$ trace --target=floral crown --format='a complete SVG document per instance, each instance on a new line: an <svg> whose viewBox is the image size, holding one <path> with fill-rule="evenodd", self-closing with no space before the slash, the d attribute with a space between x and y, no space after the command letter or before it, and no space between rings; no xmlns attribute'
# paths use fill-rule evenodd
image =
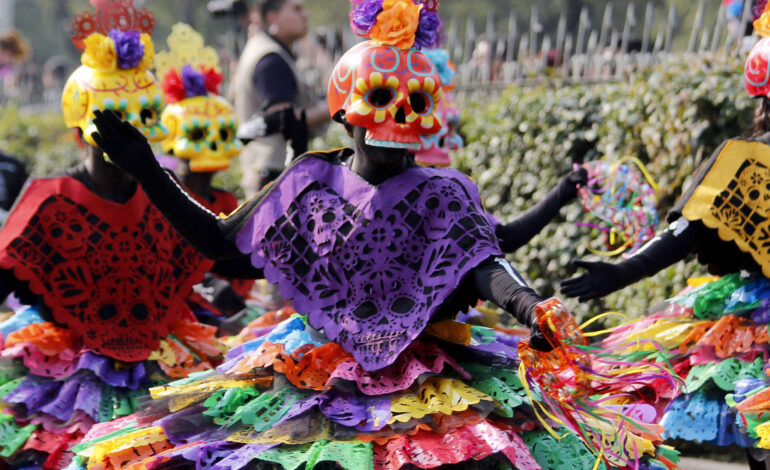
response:
<svg viewBox="0 0 770 470"><path fill-rule="evenodd" d="M755 31L759 36L766 37L770 36L770 3L766 0L760 0L754 5L753 12L753 24Z"/></svg>
<svg viewBox="0 0 770 470"><path fill-rule="evenodd" d="M352 28L357 35L371 39L385 45L395 46L404 49L414 48L418 49L436 47L441 41L442 22L438 14L438 0L350 0L353 4L353 10L350 14L350 20Z"/></svg>
<svg viewBox="0 0 770 470"><path fill-rule="evenodd" d="M90 0L95 12L87 11L75 16L72 25L74 33L72 37L73 44L83 52L81 59L82 64L104 73L109 73L121 69L151 69L154 58L154 48L150 35L154 29L155 21L153 14L146 9L136 10L133 5L134 0Z"/></svg>
<svg viewBox="0 0 770 470"><path fill-rule="evenodd" d="M173 26L172 31L167 40L170 51L158 53L155 62L157 72L162 78L162 86L168 103L173 103L197 96L205 96L209 93L219 95L219 87L223 79L219 69L219 59L215 50L210 47L204 47L204 38L190 26L181 22Z"/></svg>

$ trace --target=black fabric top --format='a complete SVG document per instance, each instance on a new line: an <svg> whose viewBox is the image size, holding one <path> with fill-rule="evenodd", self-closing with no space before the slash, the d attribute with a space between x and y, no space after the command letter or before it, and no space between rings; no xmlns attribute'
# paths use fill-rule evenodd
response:
<svg viewBox="0 0 770 470"><path fill-rule="evenodd" d="M258 105L261 109L265 110L276 104L293 102L297 89L297 85L291 67L286 62L282 56L276 53L271 53L264 56L257 64L254 70L252 78L257 95L263 101Z"/></svg>
<svg viewBox="0 0 770 470"><path fill-rule="evenodd" d="M11 209L15 200L20 193L28 176L24 164L19 160L4 153L0 152L0 208L7 211Z"/></svg>

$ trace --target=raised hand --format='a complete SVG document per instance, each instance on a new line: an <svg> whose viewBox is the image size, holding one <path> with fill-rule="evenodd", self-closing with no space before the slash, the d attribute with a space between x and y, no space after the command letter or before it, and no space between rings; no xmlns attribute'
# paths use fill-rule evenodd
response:
<svg viewBox="0 0 770 470"><path fill-rule="evenodd" d="M561 293L568 297L578 297L578 300L582 302L587 300L604 296L621 288L628 284L628 277L622 266L601 262L594 262L583 260L576 260L573 265L586 269L586 272L578 276L562 281L560 285L561 289Z"/></svg>
<svg viewBox="0 0 770 470"><path fill-rule="evenodd" d="M549 343L541 331L539 327L535 321L535 325L530 328L531 335L529 339L529 344L531 348L544 352L548 352L553 350L553 346Z"/></svg>
<svg viewBox="0 0 770 470"><path fill-rule="evenodd" d="M578 189L586 185L588 181L588 173L586 169L582 167L578 167L560 180L560 185L563 186L564 191L573 198L577 196Z"/></svg>
<svg viewBox="0 0 770 470"><path fill-rule="evenodd" d="M290 142L295 156L306 153L309 139L309 130L306 121L305 111L302 109L298 115L293 106L287 106L263 115L256 115L249 121L240 125L238 131L237 136L242 142L247 143L260 137L281 133L286 140Z"/></svg>
<svg viewBox="0 0 770 470"><path fill-rule="evenodd" d="M98 132L92 134L92 138L113 163L128 173L136 176L149 165L157 164L152 149L145 136L137 129L129 123L121 120L118 114L109 110L104 111L98 110L94 112L95 117L94 122Z"/></svg>

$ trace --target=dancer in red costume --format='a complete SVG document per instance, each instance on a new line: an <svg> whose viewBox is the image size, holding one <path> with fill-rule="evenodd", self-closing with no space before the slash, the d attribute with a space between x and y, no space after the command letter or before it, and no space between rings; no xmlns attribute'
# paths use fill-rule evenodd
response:
<svg viewBox="0 0 770 470"><path fill-rule="evenodd" d="M135 412L137 397L145 393L148 387L216 366L224 348L215 338L215 329L198 323L184 303L192 288L214 265L184 240L150 202L139 183L111 162L92 141L94 109L111 109L136 126L149 140L161 141L169 132L159 119L164 105L162 93L150 71L155 53L150 36L154 22L150 11L133 9L132 0L93 1L97 10L76 16L74 43L83 51L82 66L73 73L63 91L62 105L66 124L74 130L81 141L84 162L59 174L35 180L25 190L0 233L0 299L13 292L29 306L1 325L3 339L0 395L7 406L0 418L0 455L12 468L33 465L59 469L67 465L70 447L96 423Z"/></svg>

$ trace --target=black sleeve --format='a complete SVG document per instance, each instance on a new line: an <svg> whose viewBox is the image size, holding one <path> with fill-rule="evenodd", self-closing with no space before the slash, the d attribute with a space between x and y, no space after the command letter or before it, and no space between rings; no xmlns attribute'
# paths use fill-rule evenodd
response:
<svg viewBox="0 0 770 470"><path fill-rule="evenodd" d="M10 271L2 269L0 272L0 303L4 302L7 297L16 289L17 285L17 280Z"/></svg>
<svg viewBox="0 0 770 470"><path fill-rule="evenodd" d="M9 211L13 205L16 199L21 192L28 175L23 163L15 158L0 154L0 175L2 188L0 200L0 209Z"/></svg>
<svg viewBox="0 0 770 470"><path fill-rule="evenodd" d="M175 229L199 251L205 256L211 259L218 260L243 256L234 243L225 236L226 231L223 223L218 217L188 195L177 182L170 172L155 164L144 168L141 175L137 175L142 187L150 200L160 210Z"/></svg>
<svg viewBox="0 0 770 470"><path fill-rule="evenodd" d="M627 272L634 273L628 277L631 283L653 275L665 268L683 259L692 251L696 244L698 236L698 227L682 217L664 231L645 244L638 252L619 264L625 268Z"/></svg>
<svg viewBox="0 0 770 470"><path fill-rule="evenodd" d="M257 94L263 101L259 105L261 109L267 109L272 106L279 103L289 103L294 101L296 93L297 85L291 68L279 54L275 53L271 53L263 57L257 64L254 70L252 78Z"/></svg>
<svg viewBox="0 0 770 470"><path fill-rule="evenodd" d="M500 243L503 252L510 253L525 245L547 225L558 213L560 209L574 197L575 192L574 185L571 186L561 183L548 193L546 197L515 220L507 224L499 224L495 231Z"/></svg>
<svg viewBox="0 0 770 470"><path fill-rule="evenodd" d="M211 271L213 273L225 277L233 279L260 279L264 278L264 273L263 269L254 267L250 259L250 255L242 255L237 257L219 260L215 264Z"/></svg>
<svg viewBox="0 0 770 470"><path fill-rule="evenodd" d="M527 285L517 271L504 258L492 257L474 269L474 279L476 288L482 299L489 300L512 315L521 324L531 328L536 325L535 306L545 300Z"/></svg>

